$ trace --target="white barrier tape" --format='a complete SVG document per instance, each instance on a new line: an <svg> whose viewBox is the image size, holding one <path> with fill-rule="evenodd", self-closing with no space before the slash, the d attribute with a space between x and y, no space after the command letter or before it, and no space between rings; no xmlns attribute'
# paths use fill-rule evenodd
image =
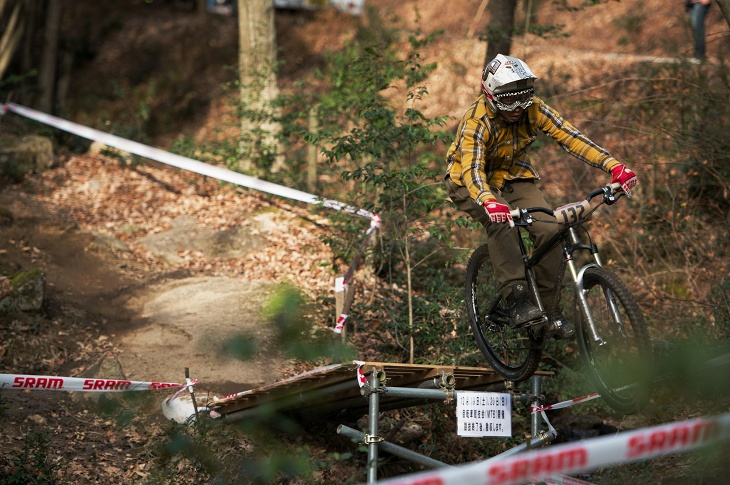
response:
<svg viewBox="0 0 730 485"><path fill-rule="evenodd" d="M585 402L601 397L599 393L594 393L589 395L580 397L550 405L536 407L531 405L531 412L532 414L540 412L547 410L552 410L570 407L581 402Z"/></svg>
<svg viewBox="0 0 730 485"><path fill-rule="evenodd" d="M49 390L95 392L121 392L166 389L179 387L186 390L186 384L159 382L148 382L117 379L78 378L70 377L27 375L0 374L0 387L4 390Z"/></svg>
<svg viewBox="0 0 730 485"><path fill-rule="evenodd" d="M543 419L547 425L548 427L548 434L551 436L557 436L557 432L548 419L546 414L544 411L540 411Z"/></svg>
<svg viewBox="0 0 730 485"><path fill-rule="evenodd" d="M368 235L372 233L373 231L378 229L381 225L381 219L379 214L372 214L371 217L371 224L369 228L366 233Z"/></svg>
<svg viewBox="0 0 730 485"><path fill-rule="evenodd" d="M184 391L188 389L187 383L186 385L181 385L181 387L171 396L166 399L165 402L169 404L172 401L178 398Z"/></svg>
<svg viewBox="0 0 730 485"><path fill-rule="evenodd" d="M211 165L100 131L38 111L12 103L0 104L0 114L4 114L8 110L34 120L91 140L97 141L109 146L182 169L245 187L311 204L321 204L322 206L370 218L372 223L366 233L366 244L370 241L375 231L380 227L381 221L380 216L363 209L356 208L335 200L325 199L297 190L264 181L220 167ZM359 263L360 258L358 253L343 281L347 285ZM341 333L344 327L344 320L341 315L337 322L334 332Z"/></svg>
<svg viewBox="0 0 730 485"><path fill-rule="evenodd" d="M643 460L680 451L686 451L730 439L730 413L711 418L698 419L658 426L570 443L552 446L544 449L531 451L498 459L450 468L445 468L377 482L389 485L461 485L466 483L476 485L509 485L540 480L565 474L573 474L624 463Z"/></svg>
<svg viewBox="0 0 730 485"><path fill-rule="evenodd" d="M366 217L373 217L372 213L363 209L359 209L331 199L323 199L308 193L261 180L220 167L211 165L192 159L97 130L38 111L12 103L0 104L0 114L4 114L8 110L20 115L91 140L97 141L112 147L179 168L239 185L245 187L311 204L320 204L325 207L347 212Z"/></svg>

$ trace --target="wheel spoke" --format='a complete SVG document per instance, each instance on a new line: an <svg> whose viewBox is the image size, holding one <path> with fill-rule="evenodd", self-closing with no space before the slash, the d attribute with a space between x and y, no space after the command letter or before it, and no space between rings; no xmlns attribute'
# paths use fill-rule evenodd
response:
<svg viewBox="0 0 730 485"><path fill-rule="evenodd" d="M467 266L467 275L466 296L468 315L478 346L495 371L505 378L514 381L520 381L529 378L537 368L541 355L541 350L538 345L534 345L527 331L513 329L508 325L509 319L507 314L501 307L502 302L499 296L499 285L495 278L487 247L486 245L476 249Z"/></svg>
<svg viewBox="0 0 730 485"><path fill-rule="evenodd" d="M593 268L584 274L584 293L600 344L595 342L586 330L586 317L581 323L581 347L594 379L605 401L617 411L629 413L638 411L646 402L651 391L651 351L648 338L639 309L628 291L615 275L601 268Z"/></svg>

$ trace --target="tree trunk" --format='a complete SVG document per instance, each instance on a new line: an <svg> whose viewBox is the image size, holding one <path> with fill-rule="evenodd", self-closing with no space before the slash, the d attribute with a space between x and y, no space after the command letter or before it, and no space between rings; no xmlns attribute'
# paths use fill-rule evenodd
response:
<svg viewBox="0 0 730 485"><path fill-rule="evenodd" d="M317 145L310 143L308 146L308 153L307 157L308 161L307 180L307 188L309 192L313 194L317 192L317 167L318 149ZM318 109L316 105L310 108L309 112L308 129L310 134L316 135L319 129L318 122Z"/></svg>
<svg viewBox="0 0 730 485"><path fill-rule="evenodd" d="M0 79L2 79L4 73L11 61L14 53L22 37L24 25L21 15L22 3L17 3L14 8L10 18L0 40ZM0 4L0 16L4 8L4 4Z"/></svg>
<svg viewBox="0 0 730 485"><path fill-rule="evenodd" d="M27 73L32 69L33 65L32 50L34 34L36 29L37 0L26 0L25 4L26 8L24 17L26 18L22 51L21 64L21 73Z"/></svg>
<svg viewBox="0 0 730 485"><path fill-rule="evenodd" d="M207 0L197 0L196 3L196 8L198 17L201 22L204 23L207 21L207 15L208 17L207 8Z"/></svg>
<svg viewBox="0 0 730 485"><path fill-rule="evenodd" d="M56 93L56 105L58 112L61 116L68 116L68 95L71 84L73 71L74 57L74 53L69 50L65 50L61 56L61 62L58 79Z"/></svg>
<svg viewBox="0 0 730 485"><path fill-rule="evenodd" d="M517 4L517 0L490 0L488 5L489 17L489 23L487 29L487 48L484 67L498 54L509 55L510 53L514 28L515 11Z"/></svg>
<svg viewBox="0 0 730 485"><path fill-rule="evenodd" d="M730 26L730 0L717 0L717 2L722 12L728 26Z"/></svg>
<svg viewBox="0 0 730 485"><path fill-rule="evenodd" d="M60 28L61 6L61 0L49 0L45 29L43 53L39 70L39 80L40 98L37 105L39 110L48 113L52 113L54 88L56 76L56 69Z"/></svg>
<svg viewBox="0 0 730 485"><path fill-rule="evenodd" d="M271 113L271 103L278 95L276 72L276 50L274 12L274 6L272 0L238 0L239 35L240 41L239 62L242 104L260 112ZM263 142L275 148L275 135L279 128L275 123L265 121L258 125L245 118L242 121L242 137L245 141L256 128L270 133ZM240 161L239 167L245 171L250 171L254 166L250 159ZM278 169L275 163L271 170Z"/></svg>

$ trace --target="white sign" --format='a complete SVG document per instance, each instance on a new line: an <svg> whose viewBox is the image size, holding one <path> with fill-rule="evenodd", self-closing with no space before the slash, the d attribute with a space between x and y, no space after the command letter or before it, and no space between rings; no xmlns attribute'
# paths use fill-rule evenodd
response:
<svg viewBox="0 0 730 485"><path fill-rule="evenodd" d="M487 436L498 437L511 437L511 395L506 393L477 392L469 391L458 391L456 411L457 415L457 435L464 437L483 437Z"/></svg>

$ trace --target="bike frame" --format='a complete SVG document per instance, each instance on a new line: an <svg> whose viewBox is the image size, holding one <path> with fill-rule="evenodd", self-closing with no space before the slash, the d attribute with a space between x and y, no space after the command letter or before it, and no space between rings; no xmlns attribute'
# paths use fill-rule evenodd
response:
<svg viewBox="0 0 730 485"><path fill-rule="evenodd" d="M542 212L554 216L553 210L542 208L535 208L528 210L520 209L520 220L525 221L516 223L518 242L523 261L527 281L534 298L544 315L544 322L548 320L546 309L537 289L537 281L534 271L535 266L551 251L560 244L564 245L563 256L560 268L556 276L555 288L561 288L566 265L571 273L574 289L578 304L582 310L582 314L587 316L587 330L592 341L601 347L604 343L597 332L595 322L590 312L584 292L584 275L587 270L594 267L602 267L597 246L592 242L588 245L581 243L577 228L582 226L589 219L583 219L575 223L565 225L551 238L529 256L521 234L522 230L531 226L534 221L530 213L535 212ZM575 263L573 256L574 252L582 250L588 251L591 255L593 262L578 268ZM607 294L606 296L613 314L618 324L623 328L623 324L613 294ZM556 295L556 304L558 300Z"/></svg>

